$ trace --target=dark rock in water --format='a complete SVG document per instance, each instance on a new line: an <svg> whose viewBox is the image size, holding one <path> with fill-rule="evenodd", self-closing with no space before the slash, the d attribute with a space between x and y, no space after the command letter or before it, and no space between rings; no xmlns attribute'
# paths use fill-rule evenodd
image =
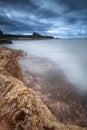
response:
<svg viewBox="0 0 87 130"><path fill-rule="evenodd" d="M5 37L4 33L0 30L0 44L12 44L12 41L9 39Z"/></svg>
<svg viewBox="0 0 87 130"><path fill-rule="evenodd" d="M0 39L0 44L12 44L12 41L7 39Z"/></svg>

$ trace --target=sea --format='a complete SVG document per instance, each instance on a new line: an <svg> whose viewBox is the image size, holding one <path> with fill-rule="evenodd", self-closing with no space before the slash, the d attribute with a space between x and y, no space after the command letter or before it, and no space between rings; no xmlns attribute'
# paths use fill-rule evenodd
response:
<svg viewBox="0 0 87 130"><path fill-rule="evenodd" d="M67 80L75 86L76 86L76 88L82 92L87 92L87 39L54 39L50 40L14 40L12 45L7 45L8 47L16 49L20 49L24 50L27 54L32 60L24 62L25 68L28 66L30 66L30 68L29 68L31 73L42 74L46 74L51 66L53 64L56 69L56 71L61 71L64 75ZM46 61L46 64L43 63L45 62L39 62L41 61ZM50 62L47 62L48 61Z"/></svg>

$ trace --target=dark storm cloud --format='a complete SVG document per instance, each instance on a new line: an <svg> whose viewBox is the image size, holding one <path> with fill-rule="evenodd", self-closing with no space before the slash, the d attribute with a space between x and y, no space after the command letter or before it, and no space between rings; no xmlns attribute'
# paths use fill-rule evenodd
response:
<svg viewBox="0 0 87 130"><path fill-rule="evenodd" d="M61 5L68 6L66 7L70 10L68 11L79 11L83 10L87 8L87 0L56 0L56 3L60 3Z"/></svg>
<svg viewBox="0 0 87 130"><path fill-rule="evenodd" d="M25 9L30 9L28 10L37 9L38 8L37 4L36 4L31 0L0 0L0 5L4 7L7 7L15 9L22 9L20 10Z"/></svg>
<svg viewBox="0 0 87 130"><path fill-rule="evenodd" d="M75 23L76 23L77 20L77 22L81 21L84 22L85 20L87 25L87 0L56 0L56 3L59 4L61 5L59 6L64 6L65 8L63 14L64 15L66 16L64 17L66 21L67 20L70 24Z"/></svg>
<svg viewBox="0 0 87 130"><path fill-rule="evenodd" d="M39 13L41 17L39 18L48 18L46 19L51 18L55 18L59 17L59 14L58 13L53 11L53 10L46 9L44 8L45 9L41 9L40 8Z"/></svg>
<svg viewBox="0 0 87 130"><path fill-rule="evenodd" d="M70 17L66 19L68 20L67 21L71 24L73 24L77 22L77 19L74 17Z"/></svg>
<svg viewBox="0 0 87 130"><path fill-rule="evenodd" d="M0 0L0 29L1 29L6 33L30 33L34 31L40 32L40 33L48 35L48 34L51 35L62 37L87 37L87 0Z"/></svg>

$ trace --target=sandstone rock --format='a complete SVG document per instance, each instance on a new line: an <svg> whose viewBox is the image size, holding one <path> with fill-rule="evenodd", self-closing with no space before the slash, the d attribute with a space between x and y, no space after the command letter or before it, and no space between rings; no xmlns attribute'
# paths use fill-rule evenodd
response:
<svg viewBox="0 0 87 130"><path fill-rule="evenodd" d="M0 74L0 127L4 128L3 127L3 123L5 128L6 127L7 130L86 130L85 128L81 128L76 126L66 126L58 122L56 118L52 115L48 108L43 103L37 94L31 89L26 87L22 82L15 78L3 75ZM4 130L3 128L2 130Z"/></svg>
<svg viewBox="0 0 87 130"><path fill-rule="evenodd" d="M18 53L18 51L14 50L14 51L5 47L0 47L0 73L2 74L9 75L13 77L15 77L21 80L22 80L22 71L20 66L19 65L18 61L17 60L17 56L19 56Z"/></svg>

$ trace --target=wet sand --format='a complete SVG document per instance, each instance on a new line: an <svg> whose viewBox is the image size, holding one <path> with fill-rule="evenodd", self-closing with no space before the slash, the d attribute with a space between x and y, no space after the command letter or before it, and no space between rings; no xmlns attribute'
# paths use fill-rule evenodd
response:
<svg viewBox="0 0 87 130"><path fill-rule="evenodd" d="M73 85L68 82L62 71L57 69L55 65L55 64L48 60L43 58L43 59L37 56L33 55L26 55L20 62L22 69L23 73L24 81L27 85L27 86L32 88L38 93L40 97L45 103L51 111L57 118L59 121L65 124L75 124L81 126L85 126L87 125L87 121L85 115L85 111L83 107L82 100L76 89Z"/></svg>

